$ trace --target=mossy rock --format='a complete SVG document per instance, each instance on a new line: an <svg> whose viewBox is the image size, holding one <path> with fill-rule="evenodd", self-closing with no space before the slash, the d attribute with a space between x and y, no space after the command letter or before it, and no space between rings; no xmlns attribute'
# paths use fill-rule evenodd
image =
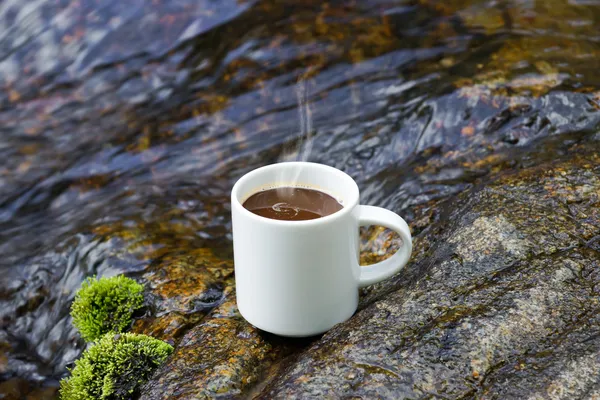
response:
<svg viewBox="0 0 600 400"><path fill-rule="evenodd" d="M94 341L109 332L118 333L123 331L130 326L134 312L142 308L144 287L133 280L121 275L113 277L97 279L93 277L86 279L77 293L71 308L71 315L73 319L73 324L79 331L84 339L89 342Z"/></svg>
<svg viewBox="0 0 600 400"><path fill-rule="evenodd" d="M148 336L128 333L122 334L115 334L109 333L104 336L95 344L85 351L82 357L75 362L75 366L70 377L61 381L61 399L66 400L109 399L128 399L135 395L141 384L147 380L155 369L170 355L174 348L166 343Z"/></svg>

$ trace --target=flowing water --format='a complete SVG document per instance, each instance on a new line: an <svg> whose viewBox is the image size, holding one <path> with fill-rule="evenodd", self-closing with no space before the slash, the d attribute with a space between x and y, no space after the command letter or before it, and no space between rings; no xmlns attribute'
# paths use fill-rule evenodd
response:
<svg viewBox="0 0 600 400"><path fill-rule="evenodd" d="M328 164L344 170L359 182L362 203L390 207L411 221L414 208L461 191L490 172L534 161L549 142L557 152L566 144L595 137L600 119L600 5L590 0L407 1L95 0L4 0L0 2L0 220L0 386L0 398L52 398L59 379L85 346L69 323L69 305L83 278L95 274L140 273L157 259L209 247L229 258L231 251L229 191L235 180L246 172L268 163L297 158Z"/></svg>

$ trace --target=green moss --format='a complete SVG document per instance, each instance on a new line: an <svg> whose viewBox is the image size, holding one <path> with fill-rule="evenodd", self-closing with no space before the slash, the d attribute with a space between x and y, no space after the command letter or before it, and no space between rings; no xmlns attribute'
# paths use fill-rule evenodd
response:
<svg viewBox="0 0 600 400"><path fill-rule="evenodd" d="M133 280L122 275L116 277L98 279L94 277L86 279L77 293L71 308L71 315L73 319L73 323L86 341L93 341L105 334L111 332L120 333L131 324L132 314L143 306L143 293L144 287Z"/></svg>
<svg viewBox="0 0 600 400"><path fill-rule="evenodd" d="M173 349L171 345L148 336L128 333L120 334L108 333L85 351L81 358L76 361L70 377L62 380L60 392L62 400L114 399L128 399L132 397L143 383L148 379L156 367L163 363Z"/></svg>

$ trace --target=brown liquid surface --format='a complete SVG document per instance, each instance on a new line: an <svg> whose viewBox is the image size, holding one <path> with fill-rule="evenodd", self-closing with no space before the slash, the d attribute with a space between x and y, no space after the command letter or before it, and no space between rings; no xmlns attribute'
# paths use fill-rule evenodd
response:
<svg viewBox="0 0 600 400"><path fill-rule="evenodd" d="M320 218L334 213L344 208L338 201L329 195L320 191L311 189L290 187L278 187L280 188L271 189L258 192L249 197L243 204L243 207L255 214L272 219L294 221L308 220Z"/></svg>

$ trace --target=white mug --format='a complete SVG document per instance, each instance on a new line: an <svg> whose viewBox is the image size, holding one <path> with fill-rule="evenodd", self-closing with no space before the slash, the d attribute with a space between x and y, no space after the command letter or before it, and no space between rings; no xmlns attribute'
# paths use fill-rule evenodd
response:
<svg viewBox="0 0 600 400"><path fill-rule="evenodd" d="M335 168L321 164L302 162L285 162L262 167L247 173L235 183L231 195L235 274L238 310L249 323L262 330L283 336L302 337L320 334L351 317L358 306L358 288L389 278L407 264L412 251L411 235L407 223L394 212L378 207L359 205L359 190L355 181L347 174ZM244 200L259 191L282 186L305 187L325 192L338 200L344 206L340 211L317 219L300 221L275 220L256 215L243 207ZM373 265L361 267L359 263L359 226L380 225L397 232L402 240L402 246L392 257Z"/></svg>

